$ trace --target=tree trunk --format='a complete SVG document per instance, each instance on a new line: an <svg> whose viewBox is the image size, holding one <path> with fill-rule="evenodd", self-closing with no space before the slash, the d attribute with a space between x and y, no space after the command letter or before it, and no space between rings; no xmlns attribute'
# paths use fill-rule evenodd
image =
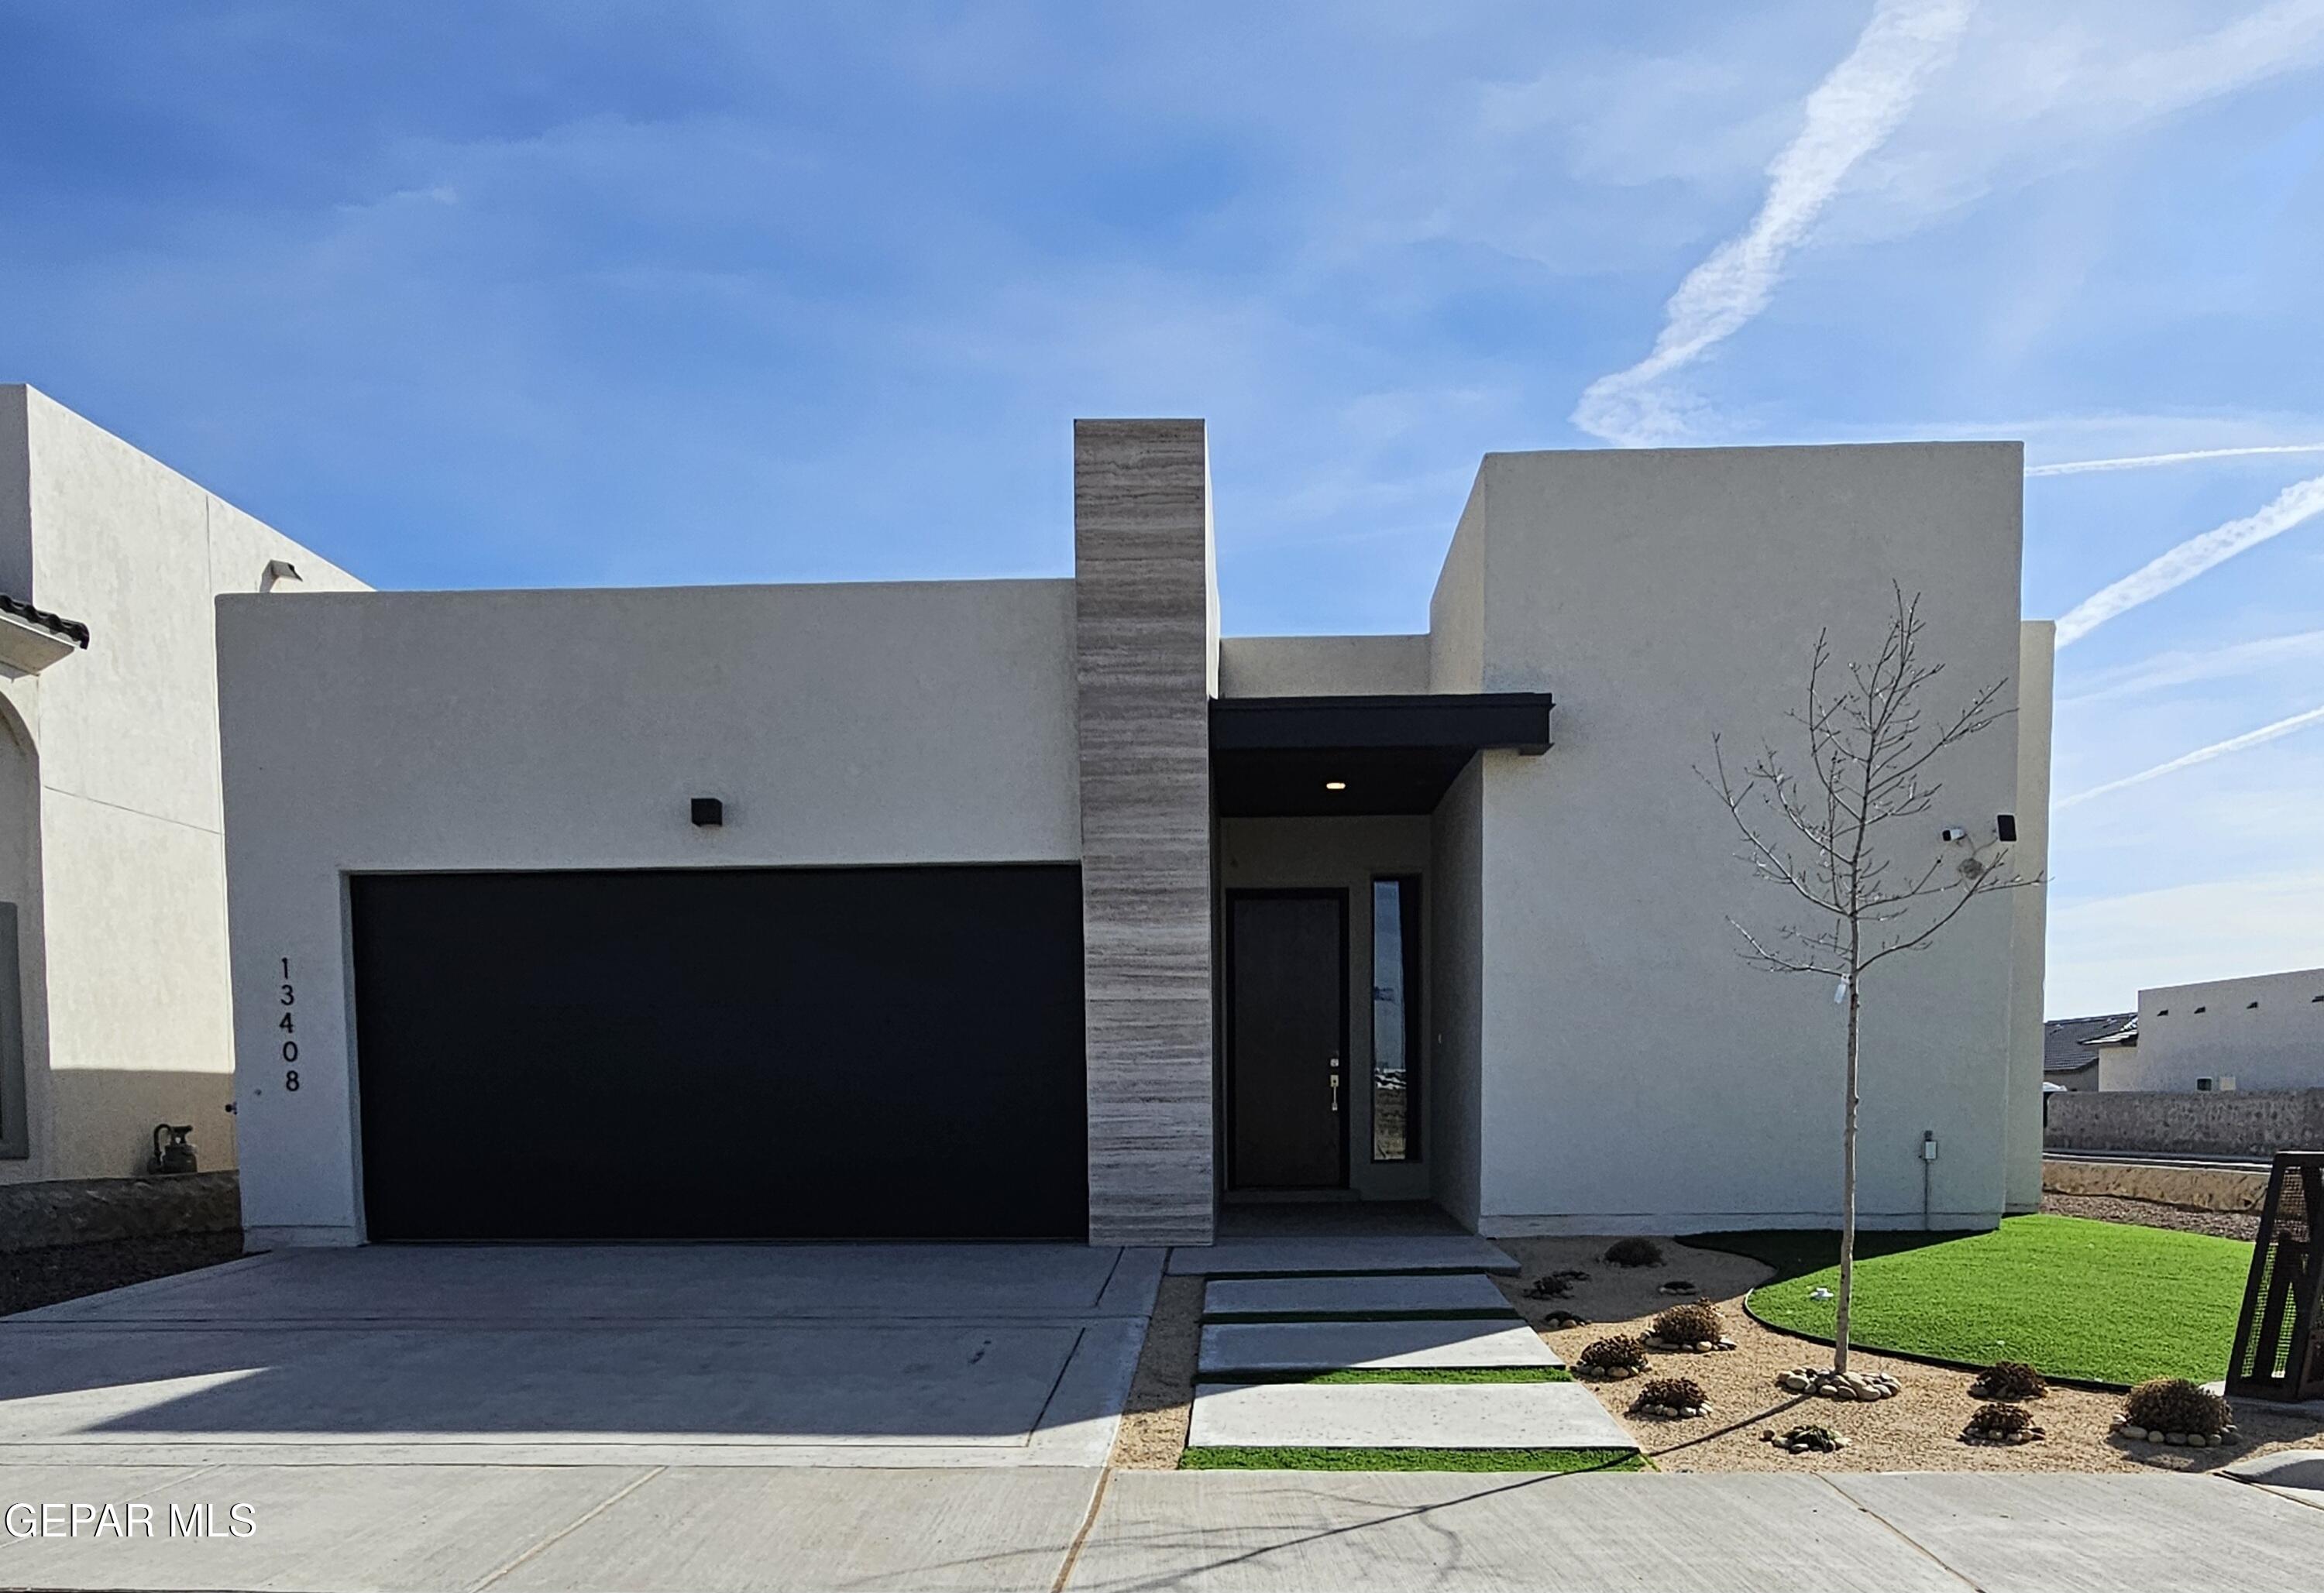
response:
<svg viewBox="0 0 2324 1593"><path fill-rule="evenodd" d="M1834 1370L1846 1374L1849 1365L1858 1200L1858 1144L1859 1054L1859 1008L1858 982L1852 976L1847 983L1847 1041L1843 1147L1843 1214L1840 1254L1840 1276L1836 1312Z"/></svg>

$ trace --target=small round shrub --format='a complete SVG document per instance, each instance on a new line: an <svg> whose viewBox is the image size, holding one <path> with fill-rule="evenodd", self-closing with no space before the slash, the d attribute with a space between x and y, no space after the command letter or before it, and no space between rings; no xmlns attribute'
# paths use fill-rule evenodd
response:
<svg viewBox="0 0 2324 1593"><path fill-rule="evenodd" d="M1618 1335L1592 1341L1583 1349L1576 1359L1582 1367L1604 1371L1641 1371L1649 1364L1646 1347L1637 1338L1628 1335Z"/></svg>
<svg viewBox="0 0 2324 1593"><path fill-rule="evenodd" d="M1668 1343L1692 1345L1702 1342L1720 1342L1724 1335L1724 1320L1716 1307L1707 1302L1674 1306L1663 1311L1652 1319L1648 1331L1653 1336Z"/></svg>
<svg viewBox="0 0 2324 1593"><path fill-rule="evenodd" d="M2126 1416L2130 1424L2160 1432L2215 1435L2223 1432L2232 1422L2232 1410L2227 1401L2182 1378L2157 1378L2141 1384L2132 1390L2126 1401Z"/></svg>
<svg viewBox="0 0 2324 1593"><path fill-rule="evenodd" d="M1656 1405L1682 1409L1700 1408L1708 1404L1708 1395L1701 1385L1691 1377L1672 1377L1650 1379L1641 1388L1637 1404L1643 1405Z"/></svg>
<svg viewBox="0 0 2324 1593"><path fill-rule="evenodd" d="M2021 1405L1996 1402L1980 1404L1971 1415L1967 1425L1970 1431L1988 1436L2005 1438L2015 1437L2030 1430L2034 1424L2031 1414Z"/></svg>
<svg viewBox="0 0 2324 1593"><path fill-rule="evenodd" d="M1537 1277L1526 1286L1523 1292L1525 1298L1535 1300L1548 1300L1564 1298L1571 1293L1572 1284L1563 1276L1554 1274Z"/></svg>
<svg viewBox="0 0 2324 1593"><path fill-rule="evenodd" d="M1604 1254L1603 1259L1612 1265L1631 1268L1660 1266L1665 1258L1661 1247L1653 1239L1641 1237L1629 1237L1616 1240Z"/></svg>
<svg viewBox="0 0 2324 1593"><path fill-rule="evenodd" d="M1990 1366L1975 1380L1979 1396L1988 1400L2015 1402L2042 1397L2047 1393L2046 1379L2035 1368L2023 1362L2001 1361Z"/></svg>

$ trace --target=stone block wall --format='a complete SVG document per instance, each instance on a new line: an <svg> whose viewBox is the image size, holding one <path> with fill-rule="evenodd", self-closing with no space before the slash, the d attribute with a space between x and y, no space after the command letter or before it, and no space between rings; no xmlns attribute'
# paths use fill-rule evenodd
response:
<svg viewBox="0 0 2324 1593"><path fill-rule="evenodd" d="M239 1231L242 1221L237 1173L226 1171L166 1177L54 1181L0 1187L0 1253L172 1234Z"/></svg>
<svg viewBox="0 0 2324 1593"><path fill-rule="evenodd" d="M2324 1090L2274 1091L2080 1091L2049 1096L2044 1141L2047 1148L2093 1151L2113 1150L2184 1154L2265 1156L2281 1149L2324 1149Z"/></svg>

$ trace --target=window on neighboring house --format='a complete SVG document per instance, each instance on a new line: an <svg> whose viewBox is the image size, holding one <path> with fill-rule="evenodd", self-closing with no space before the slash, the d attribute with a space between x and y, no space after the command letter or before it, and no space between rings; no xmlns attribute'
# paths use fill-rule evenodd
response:
<svg viewBox="0 0 2324 1593"><path fill-rule="evenodd" d="M1372 884L1370 988L1372 1060L1371 1078L1372 1159L1377 1163L1420 1159L1419 1058L1421 1052L1419 880L1410 877L1377 878Z"/></svg>

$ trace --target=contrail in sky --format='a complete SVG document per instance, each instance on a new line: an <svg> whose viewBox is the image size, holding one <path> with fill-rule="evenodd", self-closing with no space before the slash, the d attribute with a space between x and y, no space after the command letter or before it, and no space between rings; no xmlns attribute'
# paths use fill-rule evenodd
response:
<svg viewBox="0 0 2324 1593"><path fill-rule="evenodd" d="M2324 661L2324 628L2259 639L2204 650L2168 652L2096 676L2086 689L2056 699L2056 706L2063 708L2196 683L2260 672L2282 664L2313 658Z"/></svg>
<svg viewBox="0 0 2324 1593"><path fill-rule="evenodd" d="M2233 457L2324 453L2324 443L2229 447L2049 464L2026 467L2024 474L2027 478L2060 476L2151 467Z"/></svg>
<svg viewBox="0 0 2324 1593"><path fill-rule="evenodd" d="M2200 749L2137 773L2097 786L2060 800L2055 807L2063 809L2102 796L2281 738L2311 724L2324 723L2324 706L2319 706L2232 738Z"/></svg>
<svg viewBox="0 0 2324 1593"><path fill-rule="evenodd" d="M1746 231L1722 244L1688 275L1665 306L1665 321L1649 355L1631 367L1599 379L1583 392L1571 419L1586 432L1622 446L1638 446L1667 438L1682 430L1671 403L1655 391L1660 379L1692 363L1754 318L1766 306L1788 261L1854 166L1886 143L1903 121L1925 79L1950 59L1974 8L1974 0L1880 0L1851 52L1808 96L1801 131L1771 163L1763 205Z"/></svg>
<svg viewBox="0 0 2324 1593"><path fill-rule="evenodd" d="M2324 475L2293 483L2255 513L2228 522L2173 547L2137 570L2086 598L2058 621L2056 646L2064 648L2109 620L2178 587L2232 557L2324 513Z"/></svg>

